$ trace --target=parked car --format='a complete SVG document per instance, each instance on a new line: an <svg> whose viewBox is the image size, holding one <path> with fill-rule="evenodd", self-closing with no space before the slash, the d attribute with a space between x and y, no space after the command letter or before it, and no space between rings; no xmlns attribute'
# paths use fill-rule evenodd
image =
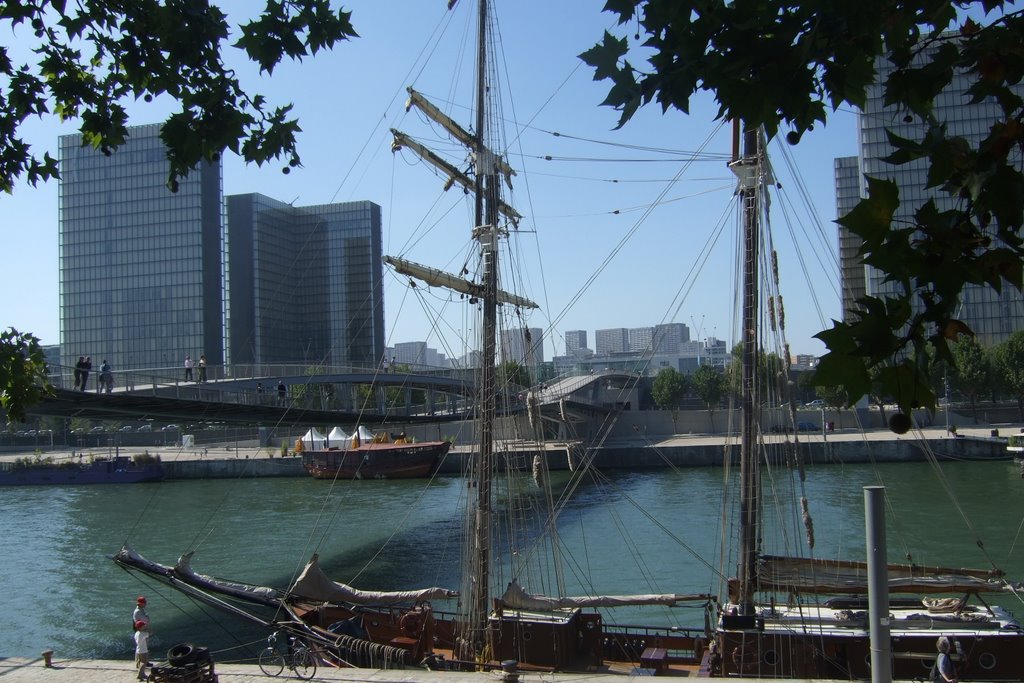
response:
<svg viewBox="0 0 1024 683"><path fill-rule="evenodd" d="M152 425L150 424L144 424L146 425L141 425L137 430L137 432L141 433L145 433L152 432Z"/></svg>
<svg viewBox="0 0 1024 683"><path fill-rule="evenodd" d="M95 426L89 430L89 434L104 434L108 430L102 426Z"/></svg>
<svg viewBox="0 0 1024 683"><path fill-rule="evenodd" d="M179 431L180 427L176 424L169 424L162 427L161 430L162 432Z"/></svg>
<svg viewBox="0 0 1024 683"><path fill-rule="evenodd" d="M826 407L825 401L821 399L816 399L805 404L807 408L822 408Z"/></svg>
<svg viewBox="0 0 1024 683"><path fill-rule="evenodd" d="M124 433L130 433L134 431L134 427L130 425L126 425L122 427L117 431Z"/></svg>

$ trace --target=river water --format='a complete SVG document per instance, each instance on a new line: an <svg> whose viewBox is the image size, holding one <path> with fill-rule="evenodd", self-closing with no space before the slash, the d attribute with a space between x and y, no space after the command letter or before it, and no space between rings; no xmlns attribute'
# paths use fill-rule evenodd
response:
<svg viewBox="0 0 1024 683"><path fill-rule="evenodd" d="M0 516L6 536L0 547L0 656L32 657L51 647L59 657L131 658L130 616L137 595L147 595L154 633L151 646L156 653L184 641L206 645L222 661L248 660L266 634L225 614L189 602L184 596L121 570L108 558L127 542L149 559L171 565L187 549L197 549L192 565L198 572L240 581L284 588L314 550L331 576L362 588L460 587L461 515L468 488L459 477L433 480L331 483L303 478L187 481L121 486L0 488ZM810 501L817 557L864 558L863 486L885 484L888 497L887 532L890 560L903 561L908 551L918 563L1005 569L1013 580L1024 579L1021 526L1024 521L1024 482L1013 462L943 464L940 471L925 463L851 466L827 465L810 469L802 491L783 474L765 473L764 489L784 502L765 511L766 533L766 548L799 543L804 531L799 516L783 511L803 493ZM561 579L520 540L513 562L546 589L561 582L569 593L594 590L611 594L635 592L720 593L722 576L735 560L719 558L720 539L735 535L723 520L723 470L717 467L612 474L608 480L582 482L559 516L560 545L569 559ZM528 538L540 537L539 530L510 512L513 502L541 510L546 499L526 477L502 491L497 516L506 529L521 528ZM657 607L605 614L611 622L700 625L700 610ZM502 583L511 576L509 560L499 560L495 573ZM992 600L1024 615L1024 608L1002 596ZM559 491L570 483L564 476L552 482Z"/></svg>

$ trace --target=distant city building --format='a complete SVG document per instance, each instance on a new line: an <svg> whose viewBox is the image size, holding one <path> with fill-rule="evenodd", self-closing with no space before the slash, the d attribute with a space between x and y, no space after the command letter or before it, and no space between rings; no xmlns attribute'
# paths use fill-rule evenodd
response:
<svg viewBox="0 0 1024 683"><path fill-rule="evenodd" d="M632 328L628 330L628 346L627 350L633 353L637 353L651 355L654 332L654 327L642 327L638 328Z"/></svg>
<svg viewBox="0 0 1024 683"><path fill-rule="evenodd" d="M861 239L840 225L839 230L839 247L842 309L844 319L859 307L854 303L866 294L867 267L863 262L859 254ZM836 192L837 216L844 216L854 208L861 198L862 177L858 157L842 157L834 159L835 188Z"/></svg>
<svg viewBox="0 0 1024 683"><path fill-rule="evenodd" d="M865 175L892 180L898 185L900 204L894 217L894 222L907 223L927 200L934 199L939 212L952 208L955 198L925 187L927 183L927 162L923 159L896 166L883 161L893 150L888 141L886 129L904 138L919 140L924 136L924 128L916 119L906 124L903 110L885 106L883 82L894 68L884 55L875 61L879 82L870 88L864 110L858 114L858 156L837 160L835 165L837 209L841 216L862 196L866 196ZM1024 304L1021 293L1013 287L1003 287L1002 293L980 285L967 285L962 294L960 318L973 330L984 345L999 343L1017 330L1024 329ZM1000 116L999 107L989 99L973 105L967 92L972 76L958 72L949 86L935 98L933 115L947 126L947 135L961 137L976 145L989 134L990 127ZM839 233L844 318L854 309L853 300L864 293L874 296L883 296L892 291L893 284L884 282L882 273L872 268L865 269L857 253L860 247L859 239L840 226ZM1024 96L1024 84L1019 83L1012 88L1017 96ZM1017 155L1017 167L1021 169L1021 156Z"/></svg>
<svg viewBox="0 0 1024 683"><path fill-rule="evenodd" d="M529 369L535 368L544 361L543 332L542 328L518 328L501 331L501 342L500 361L505 362L512 361L520 364Z"/></svg>
<svg viewBox="0 0 1024 683"><path fill-rule="evenodd" d="M583 330L570 330L565 333L566 356L572 356L577 350L588 349L587 340L587 332Z"/></svg>
<svg viewBox="0 0 1024 683"><path fill-rule="evenodd" d="M231 363L320 363L328 365L373 365L382 359L385 343L382 279L381 208L369 201L298 207L258 194L227 196L227 327Z"/></svg>
<svg viewBox="0 0 1024 683"><path fill-rule="evenodd" d="M180 367L187 353L196 359L203 353L210 367L224 363L221 231L221 163L205 163L179 180L178 191L173 193L166 186L169 168L158 125L132 126L125 144L108 155L84 143L81 134L60 136L59 226L60 332L62 356L72 364L80 356L91 356L95 373L104 358L117 370Z"/></svg>
<svg viewBox="0 0 1024 683"><path fill-rule="evenodd" d="M397 363L403 365L407 365L413 368L421 368L428 365L428 349L426 341L418 341L414 342L402 342L394 344L393 360Z"/></svg>
<svg viewBox="0 0 1024 683"><path fill-rule="evenodd" d="M808 370L816 367L818 360L817 356L809 354L796 354L793 365L793 369L800 370Z"/></svg>
<svg viewBox="0 0 1024 683"><path fill-rule="evenodd" d="M654 326L653 341L653 352L657 355L665 354L670 355L679 353L681 346L690 340L690 336L689 327L682 323L668 323Z"/></svg>
<svg viewBox="0 0 1024 683"><path fill-rule="evenodd" d="M628 330L625 328L614 328L610 329L601 329L595 331L595 355L600 356L604 356L613 353L621 353L629 350L629 341Z"/></svg>

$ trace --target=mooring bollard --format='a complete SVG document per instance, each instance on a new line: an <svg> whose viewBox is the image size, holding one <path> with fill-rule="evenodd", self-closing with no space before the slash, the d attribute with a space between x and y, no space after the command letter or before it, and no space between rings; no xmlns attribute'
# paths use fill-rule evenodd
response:
<svg viewBox="0 0 1024 683"><path fill-rule="evenodd" d="M44 666L48 668L52 668L52 657L55 652L51 649L47 649L42 652L41 655L44 661Z"/></svg>

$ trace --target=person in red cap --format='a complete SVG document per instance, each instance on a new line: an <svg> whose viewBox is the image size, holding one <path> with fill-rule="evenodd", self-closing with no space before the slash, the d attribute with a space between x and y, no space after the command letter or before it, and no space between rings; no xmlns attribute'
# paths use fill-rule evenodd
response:
<svg viewBox="0 0 1024 683"><path fill-rule="evenodd" d="M136 645L135 652L135 664L138 671L138 680L143 681L147 679L146 672L146 668L149 662L149 656L148 641L150 634L148 622L140 619L134 623L135 634L134 639Z"/></svg>
<svg viewBox="0 0 1024 683"><path fill-rule="evenodd" d="M133 625L141 620L143 622L148 626L150 619L146 611L147 599L143 596L139 596L137 599L137 605L133 612L132 619Z"/></svg>

